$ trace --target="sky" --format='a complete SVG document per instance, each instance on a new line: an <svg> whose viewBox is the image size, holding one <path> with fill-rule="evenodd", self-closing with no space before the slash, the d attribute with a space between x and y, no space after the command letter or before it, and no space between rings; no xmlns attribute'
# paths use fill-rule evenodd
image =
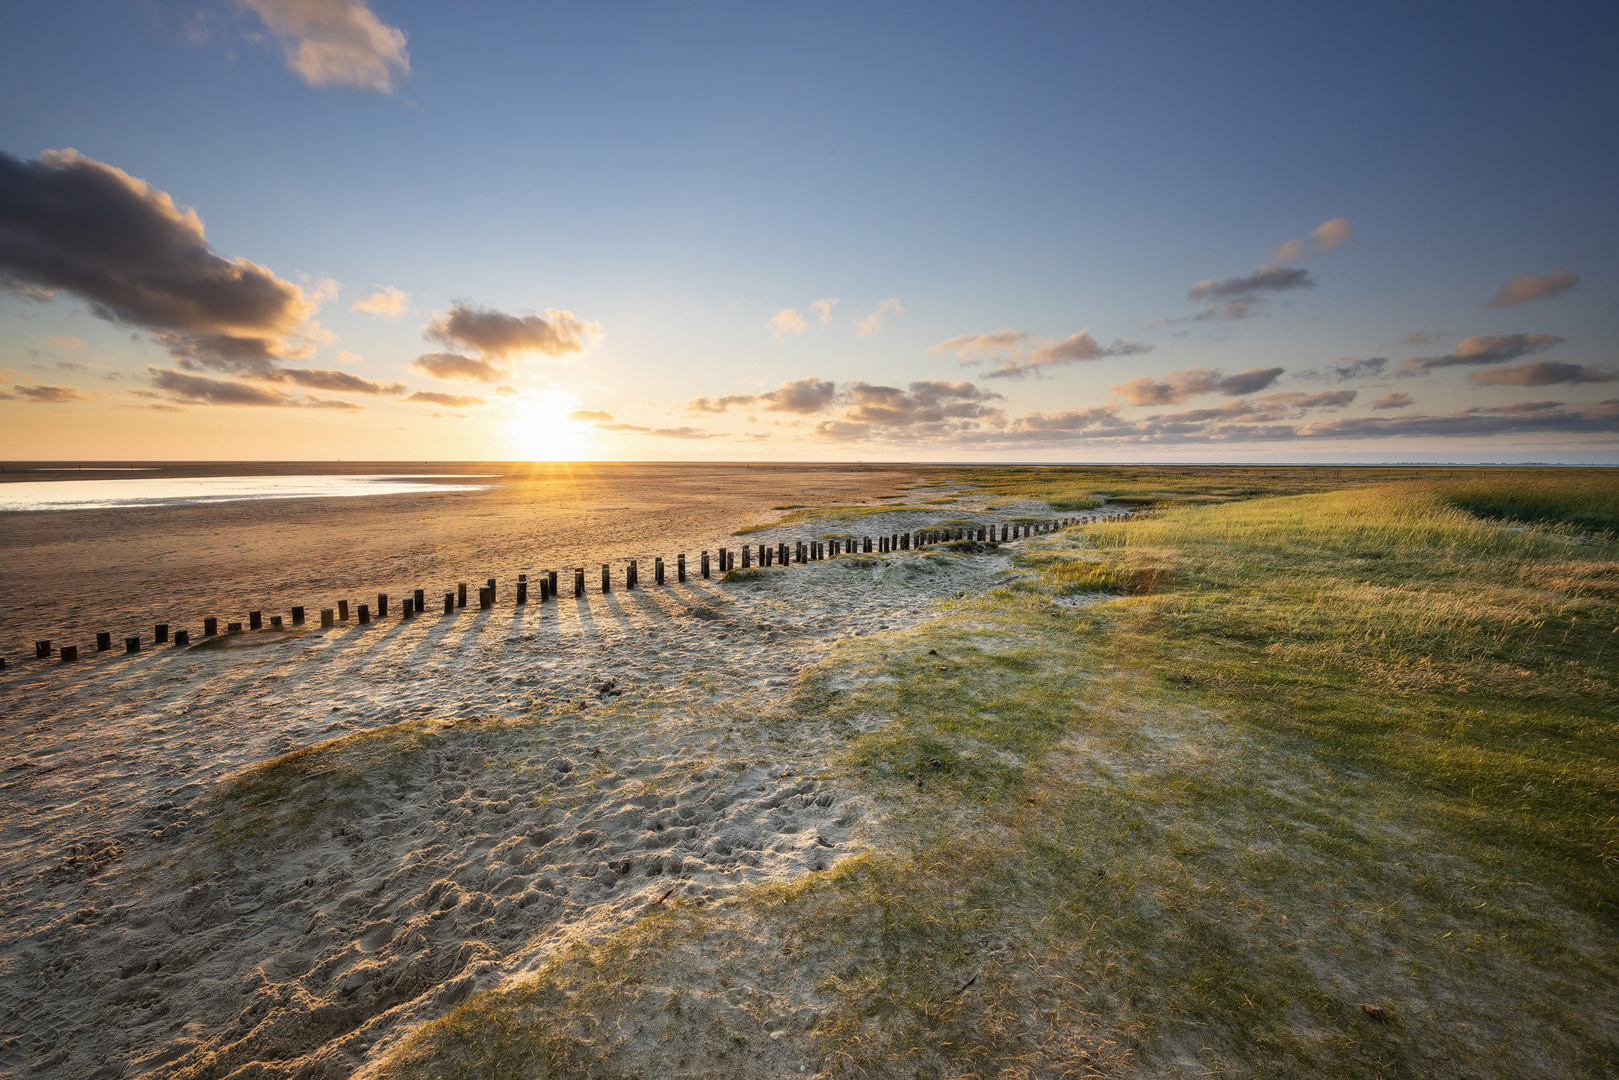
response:
<svg viewBox="0 0 1619 1080"><path fill-rule="evenodd" d="M1619 462L1619 69L1610 56L1619 9L1597 3L524 4L388 0L84 0L8 12L0 55L0 460L553 460Z"/></svg>

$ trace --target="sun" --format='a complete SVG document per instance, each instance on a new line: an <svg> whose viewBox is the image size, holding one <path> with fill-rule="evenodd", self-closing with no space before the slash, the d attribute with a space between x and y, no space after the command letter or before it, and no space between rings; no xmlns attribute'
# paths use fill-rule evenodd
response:
<svg viewBox="0 0 1619 1080"><path fill-rule="evenodd" d="M579 459L588 440L580 424L569 419L569 414L578 407L578 399L564 391L549 389L532 396L520 397L512 403L512 418L504 424L507 444L521 459L535 461L562 461Z"/></svg>

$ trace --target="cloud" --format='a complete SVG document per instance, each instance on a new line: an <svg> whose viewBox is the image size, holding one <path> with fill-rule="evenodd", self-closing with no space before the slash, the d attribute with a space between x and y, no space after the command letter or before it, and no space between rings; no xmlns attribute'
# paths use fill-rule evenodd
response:
<svg viewBox="0 0 1619 1080"><path fill-rule="evenodd" d="M776 337L780 338L790 333L803 333L807 327L807 323L801 314L795 310L789 308L778 312L770 321Z"/></svg>
<svg viewBox="0 0 1619 1080"><path fill-rule="evenodd" d="M810 310L818 315L820 325L825 326L831 323L833 315L833 309L838 302L838 298L824 298L812 302L809 306Z"/></svg>
<svg viewBox="0 0 1619 1080"><path fill-rule="evenodd" d="M614 419L613 415L606 412L594 410L576 410L568 413L568 420L575 422L596 421L609 422Z"/></svg>
<svg viewBox="0 0 1619 1080"><path fill-rule="evenodd" d="M808 415L824 411L833 401L836 395L836 384L830 381L820 380L814 377L806 377L784 383L776 390L757 395L756 399L766 411L786 412L798 415Z"/></svg>
<svg viewBox="0 0 1619 1080"><path fill-rule="evenodd" d="M881 331L889 316L903 316L906 312L897 298L890 298L883 301L873 313L857 324L858 333L862 336L871 336Z"/></svg>
<svg viewBox="0 0 1619 1080"><path fill-rule="evenodd" d="M1414 403L1410 393L1400 392L1390 392L1382 395L1372 402L1371 407L1375 410L1387 410L1405 408Z"/></svg>
<svg viewBox="0 0 1619 1080"><path fill-rule="evenodd" d="M913 382L905 389L854 382L849 385L848 392L851 404L842 415L843 422L880 427L902 427L952 420L1001 418L1001 410L983 403L1004 398L1002 394L980 389L968 381L925 380Z"/></svg>
<svg viewBox="0 0 1619 1080"><path fill-rule="evenodd" d="M1540 276L1524 274L1512 277L1503 286L1498 294L1486 303L1488 308L1502 308L1557 295L1575 288L1579 281L1579 275L1560 267Z"/></svg>
<svg viewBox="0 0 1619 1080"><path fill-rule="evenodd" d="M86 347L86 342L81 338L74 336L51 336L47 339L53 344L61 348L77 350Z"/></svg>
<svg viewBox="0 0 1619 1080"><path fill-rule="evenodd" d="M1014 421L1011 427L1012 432L1077 432L1104 423L1113 421L1117 410L1110 405L1085 409L1072 409L1050 414L1039 412L1028 413Z"/></svg>
<svg viewBox="0 0 1619 1080"><path fill-rule="evenodd" d="M311 398L301 401L291 396L265 387L189 374L178 370L149 367L152 384L175 399L189 403L241 406L323 408L360 412L363 407L347 402Z"/></svg>
<svg viewBox="0 0 1619 1080"><path fill-rule="evenodd" d="M455 303L448 312L435 314L423 334L429 339L438 341L453 349L470 349L484 358L487 369L492 370L496 361L501 364L502 377L510 371L512 358L536 353L555 359L587 351L601 334L600 323L579 319L568 311L548 309L545 316L514 316L492 309L478 309ZM481 375L443 376L495 380Z"/></svg>
<svg viewBox="0 0 1619 1080"><path fill-rule="evenodd" d="M382 23L363 0L238 0L242 5L257 13L269 30L282 40L287 67L312 87L347 86L389 94L410 71L405 32Z"/></svg>
<svg viewBox="0 0 1619 1080"><path fill-rule="evenodd" d="M99 318L151 331L186 365L204 364L230 370L240 366L269 366L277 356L305 356L311 347L289 345L287 341L316 309L316 297L246 258L226 259L211 251L195 210L177 207L170 195L116 168L68 149L44 152L38 161L24 161L0 152L0 288L38 297L61 290L83 298Z"/></svg>
<svg viewBox="0 0 1619 1080"><path fill-rule="evenodd" d="M613 423L599 422L595 425L599 430L611 431L642 432L640 433L650 432L652 428L626 423Z"/></svg>
<svg viewBox="0 0 1619 1080"><path fill-rule="evenodd" d="M1470 374L1470 381L1479 386L1495 385L1530 387L1563 384L1604 383L1619 380L1619 372L1553 361L1538 361L1512 367L1481 370Z"/></svg>
<svg viewBox="0 0 1619 1080"><path fill-rule="evenodd" d="M357 299L351 306L351 311L359 312L375 316L395 316L407 312L409 307L407 294L394 287L378 287L382 290Z"/></svg>
<svg viewBox="0 0 1619 1080"><path fill-rule="evenodd" d="M6 399L30 401L36 403L62 403L80 400L87 400L86 396L72 388L44 385L13 385L12 393L0 395Z"/></svg>
<svg viewBox="0 0 1619 1080"><path fill-rule="evenodd" d="M1311 231L1307 240L1290 240L1279 246L1272 258L1273 264L1299 261L1334 251L1349 240L1352 230L1351 223L1345 218L1340 217L1326 221Z"/></svg>
<svg viewBox="0 0 1619 1080"><path fill-rule="evenodd" d="M1567 341L1563 337L1552 335L1515 333L1502 335L1484 335L1465 338L1459 341L1452 353L1438 356L1410 357L1403 361L1399 369L1400 374L1410 375L1450 366L1464 365L1481 366L1502 363L1551 348Z"/></svg>
<svg viewBox="0 0 1619 1080"><path fill-rule="evenodd" d="M259 381L276 382L288 382L307 388L334 391L341 391L377 395L401 395L407 390L403 383L395 382L386 384L341 371L325 369L308 369L276 367L258 371L251 371L244 373L247 378Z"/></svg>
<svg viewBox="0 0 1619 1080"><path fill-rule="evenodd" d="M1059 342L1048 338L1029 353L1026 359L1012 358L1005 361L996 369L985 374L985 378L1000 378L1021 379L1055 365L1125 356L1141 355L1152 351L1153 346L1134 340L1116 340L1110 345L1102 346L1085 329Z"/></svg>
<svg viewBox="0 0 1619 1080"><path fill-rule="evenodd" d="M689 413L723 413L733 406L742 407L753 407L758 399L756 395L727 395L714 399L700 397L689 400L684 407Z"/></svg>
<svg viewBox="0 0 1619 1080"><path fill-rule="evenodd" d="M411 367L433 377L445 380L463 380L489 382L497 382L511 374L510 365L455 353L429 353L419 356L411 362Z"/></svg>
<svg viewBox="0 0 1619 1080"><path fill-rule="evenodd" d="M935 353L953 353L960 359L967 362L974 362L987 356L1000 355L1014 348L1031 336L1028 331L1007 329L974 335L962 335L930 347L929 351Z"/></svg>
<svg viewBox="0 0 1619 1080"><path fill-rule="evenodd" d="M657 437L684 439L704 439L720 437L689 426L682 426L677 428L667 428L653 429L650 434Z"/></svg>
<svg viewBox="0 0 1619 1080"><path fill-rule="evenodd" d="M1147 375L1110 388L1130 405L1149 405L1178 404L1192 397L1217 392L1235 395L1251 394L1272 385L1283 372L1282 368L1255 368L1227 377L1218 369L1195 367L1189 370L1172 372L1161 381Z"/></svg>
<svg viewBox="0 0 1619 1080"><path fill-rule="evenodd" d="M513 386L503 384L497 386L494 391L497 396L508 397L516 397L520 396L520 392Z"/></svg>
<svg viewBox="0 0 1619 1080"><path fill-rule="evenodd" d="M1355 379L1376 377L1382 374L1389 362L1387 357L1374 357L1361 359L1347 358L1340 358L1339 363L1329 366L1324 372L1306 371L1297 373L1296 377L1303 379L1325 379L1340 382L1349 381Z"/></svg>
<svg viewBox="0 0 1619 1080"><path fill-rule="evenodd" d="M336 358L339 363L353 363L363 360L363 356L351 352L339 350Z"/></svg>
<svg viewBox="0 0 1619 1080"><path fill-rule="evenodd" d="M1274 266L1261 266L1250 276L1222 279L1209 279L1196 283L1188 289L1187 296L1189 300L1200 301L1252 300L1265 293L1287 291L1295 289L1313 287L1314 283L1306 269Z"/></svg>
<svg viewBox="0 0 1619 1080"><path fill-rule="evenodd" d="M408 403L423 403L455 408L487 405L487 399L469 395L458 395L428 391L417 391L402 399Z"/></svg>

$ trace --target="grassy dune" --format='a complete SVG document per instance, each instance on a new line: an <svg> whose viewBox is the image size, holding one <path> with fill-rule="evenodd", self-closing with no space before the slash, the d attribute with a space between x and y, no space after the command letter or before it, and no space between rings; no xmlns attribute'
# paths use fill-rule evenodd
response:
<svg viewBox="0 0 1619 1080"><path fill-rule="evenodd" d="M1301 470L1274 483L1288 494L1252 497L1266 477L1118 470L1006 470L971 478L988 489L1061 501L1117 492L1171 508L1132 522L1081 527L1020 547L1019 568L992 592L951 602L935 621L905 634L849 641L803 679L782 715L762 719L790 736L793 716L831 717L849 736L833 772L874 798L884 815L871 852L835 870L712 906L662 906L608 940L562 952L516 989L479 995L414 1039L384 1070L390 1077L777 1075L793 1059L736 1011L811 998L810 1067L830 1076L1566 1077L1619 1074L1619 693L1619 559L1613 478L1601 472L1507 470L1452 479L1428 471L1335 489L1332 470Z"/></svg>

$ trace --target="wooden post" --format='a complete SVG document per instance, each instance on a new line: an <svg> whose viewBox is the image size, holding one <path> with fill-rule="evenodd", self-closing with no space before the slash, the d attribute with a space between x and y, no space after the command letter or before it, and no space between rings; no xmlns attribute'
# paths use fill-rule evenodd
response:
<svg viewBox="0 0 1619 1080"><path fill-rule="evenodd" d="M342 621L347 621L349 618L349 602L346 600L338 600L338 617Z"/></svg>
<svg viewBox="0 0 1619 1080"><path fill-rule="evenodd" d="M421 589L416 589L413 594L414 604L417 612L425 612L425 590Z"/></svg>
<svg viewBox="0 0 1619 1080"><path fill-rule="evenodd" d="M386 617L388 613L388 595L384 593L378 593L376 596L376 616L380 620Z"/></svg>
<svg viewBox="0 0 1619 1080"><path fill-rule="evenodd" d="M106 651L112 648L110 632L99 632L96 636L96 645L97 651Z"/></svg>
<svg viewBox="0 0 1619 1080"><path fill-rule="evenodd" d="M610 564L602 564L601 571L602 593L606 594L611 591L610 568Z"/></svg>
<svg viewBox="0 0 1619 1080"><path fill-rule="evenodd" d="M50 657L52 649L51 641L47 640L36 640L35 644L36 654L36 659L46 659Z"/></svg>
<svg viewBox="0 0 1619 1080"><path fill-rule="evenodd" d="M204 622L204 636L215 636L218 631L218 620L214 617L205 617Z"/></svg>
<svg viewBox="0 0 1619 1080"><path fill-rule="evenodd" d="M413 599L406 597L401 604L401 615L402 619L411 619L415 613L415 604Z"/></svg>
<svg viewBox="0 0 1619 1080"><path fill-rule="evenodd" d="M321 625L322 629L332 628L335 622L333 609L321 609Z"/></svg>
<svg viewBox="0 0 1619 1080"><path fill-rule="evenodd" d="M276 615L271 617L270 621L272 630L279 631L283 630L283 617L279 615Z"/></svg>
<svg viewBox="0 0 1619 1080"><path fill-rule="evenodd" d="M185 647L189 646L189 632L186 630L177 630L173 636L173 643L174 647Z"/></svg>
<svg viewBox="0 0 1619 1080"><path fill-rule="evenodd" d="M453 591L444 593L444 614L449 615L454 613L456 605L456 595Z"/></svg>
<svg viewBox="0 0 1619 1080"><path fill-rule="evenodd" d="M140 650L140 638L137 636L125 637L125 644L126 654L137 654Z"/></svg>
<svg viewBox="0 0 1619 1080"><path fill-rule="evenodd" d="M654 572L655 584L660 585L664 585L664 565L662 557L656 557L655 560Z"/></svg>
<svg viewBox="0 0 1619 1080"><path fill-rule="evenodd" d="M237 621L227 623L227 634L237 634L242 632L243 624Z"/></svg>
<svg viewBox="0 0 1619 1080"><path fill-rule="evenodd" d="M751 564L751 546L745 544L742 548L742 568L748 568Z"/></svg>
<svg viewBox="0 0 1619 1080"><path fill-rule="evenodd" d="M554 598L558 595L558 572L554 570L547 572L546 577L549 589L550 596Z"/></svg>
<svg viewBox="0 0 1619 1080"><path fill-rule="evenodd" d="M302 625L305 620L305 609L301 606L296 606L291 608L292 622L294 626ZM418 598L421 593L418 592Z"/></svg>
<svg viewBox="0 0 1619 1080"><path fill-rule="evenodd" d="M162 644L167 643L169 636L169 624L156 624L154 627L154 634L153 639L155 644Z"/></svg>
<svg viewBox="0 0 1619 1080"><path fill-rule="evenodd" d="M262 613L259 611L253 611L249 613L249 625L251 629L256 630L262 629Z"/></svg>
<svg viewBox="0 0 1619 1080"><path fill-rule="evenodd" d="M458 607L465 607L467 602L467 590L468 586L466 582L458 583L456 594L456 602Z"/></svg>
<svg viewBox="0 0 1619 1080"><path fill-rule="evenodd" d="M489 587L485 586L479 589L479 606L480 610L487 610L491 608L493 603L493 592Z"/></svg>
<svg viewBox="0 0 1619 1080"><path fill-rule="evenodd" d="M490 591L491 597L491 604L494 603L496 590L496 579L492 577L487 580L487 587Z"/></svg>
<svg viewBox="0 0 1619 1080"><path fill-rule="evenodd" d="M700 552L700 572L703 579L710 579L711 575L710 560L709 552L706 549Z"/></svg>
<svg viewBox="0 0 1619 1080"><path fill-rule="evenodd" d="M60 650L60 658L61 662L75 662L78 658L78 646L63 646Z"/></svg>
<svg viewBox="0 0 1619 1080"><path fill-rule="evenodd" d="M677 556L677 583L683 583L686 581L686 556L682 553Z"/></svg>
<svg viewBox="0 0 1619 1080"><path fill-rule="evenodd" d="M369 605L361 602L358 606L358 623L361 625L368 625L370 621L370 610Z"/></svg>
<svg viewBox="0 0 1619 1080"><path fill-rule="evenodd" d="M633 559L629 561L626 571L626 585L628 589L634 589L638 583L638 568L637 561Z"/></svg>
<svg viewBox="0 0 1619 1080"><path fill-rule="evenodd" d="M515 602L519 605L525 605L527 601L527 595L528 585L527 581L521 579L517 582L516 589L516 597Z"/></svg>
<svg viewBox="0 0 1619 1080"><path fill-rule="evenodd" d="M574 594L576 597L583 596L585 592L585 571L583 567L575 568L575 587Z"/></svg>
<svg viewBox="0 0 1619 1080"><path fill-rule="evenodd" d="M538 578L540 587L539 600L542 604L551 598L551 592L548 575L542 573Z"/></svg>

